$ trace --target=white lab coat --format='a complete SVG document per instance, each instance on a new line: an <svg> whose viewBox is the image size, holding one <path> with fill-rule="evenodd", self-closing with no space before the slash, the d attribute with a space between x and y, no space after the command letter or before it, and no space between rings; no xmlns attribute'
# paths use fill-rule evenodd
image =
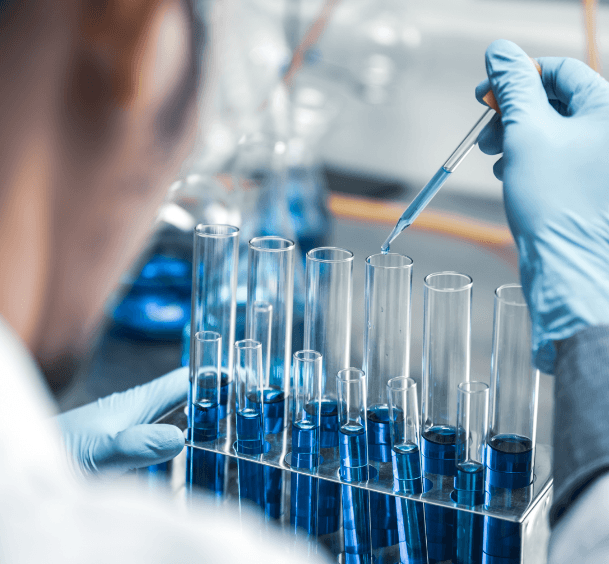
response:
<svg viewBox="0 0 609 564"><path fill-rule="evenodd" d="M202 562L239 563L309 562L305 545L297 544L274 528L262 528L252 516L240 517L235 508L221 509L210 506L197 513L181 511L168 500L152 499L133 484L83 483L72 475L61 445L59 431L51 418L55 410L35 364L24 346L8 326L0 319L0 558L1 564L104 563L152 564L159 563L197 564ZM329 562L326 556L318 555L314 560Z"/></svg>

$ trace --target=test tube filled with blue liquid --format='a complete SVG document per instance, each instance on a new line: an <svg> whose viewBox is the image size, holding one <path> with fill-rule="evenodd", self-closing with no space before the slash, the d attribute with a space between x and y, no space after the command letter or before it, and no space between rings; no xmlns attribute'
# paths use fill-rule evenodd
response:
<svg viewBox="0 0 609 564"><path fill-rule="evenodd" d="M250 456L257 457L263 453L264 447L263 412L264 405L261 399L263 387L262 349L260 342L251 340L243 340L235 343L234 379L236 383L236 433L237 439L235 447L238 453ZM239 488L239 495L240 503L246 500L264 509L265 505L263 465L239 458L238 462Z"/></svg>
<svg viewBox="0 0 609 564"><path fill-rule="evenodd" d="M366 380L364 372L354 367L339 371L337 378L339 425L340 478L347 482L365 482L368 478L368 447L366 433ZM345 563L350 564L370 563L372 558L370 536L370 510L368 490L342 484L342 493L343 525Z"/></svg>
<svg viewBox="0 0 609 564"><path fill-rule="evenodd" d="M293 354L293 380L292 439L290 465L294 468L310 470L316 469L319 463L320 409L321 393L321 371L322 357L317 351L303 350ZM290 523L295 532L299 529L310 535L317 534L317 503L319 479L299 473L291 473L291 500Z"/></svg>
<svg viewBox="0 0 609 564"><path fill-rule="evenodd" d="M457 391L459 383L470 381L471 305L473 281L469 276L454 272L442 272L428 275L424 281L423 385L422 402L422 429L421 450L424 476L432 482L432 488L446 493L448 497L452 493L456 471L456 453ZM455 510L428 504L425 508L427 533L428 555L430 564L453 559L455 549Z"/></svg>
<svg viewBox="0 0 609 564"><path fill-rule="evenodd" d="M286 422L286 400L289 395L291 355L295 246L292 241L278 236L252 238L249 243L248 258L248 292L246 314L246 338L254 338L254 334L265 333L264 317L269 310L264 304L270 307L270 319L267 317L270 328L267 333L269 341L263 386L262 400L264 404L264 434L276 434L282 432ZM282 470L265 466L265 510L268 517L275 519L280 518L282 511Z"/></svg>
<svg viewBox="0 0 609 564"><path fill-rule="evenodd" d="M396 492L414 495L422 493L422 478L419 445L419 419L417 389L416 382L410 378L398 377L390 380L387 385L387 394L389 406L390 429L392 446L392 461L394 481L394 488ZM403 564L427 564L427 547L424 510L425 504L396 496L395 500L397 512L400 557L399 561Z"/></svg>
<svg viewBox="0 0 609 564"><path fill-rule="evenodd" d="M457 415L456 474L454 482L453 500L462 506L475 507L484 503L484 466L486 443L488 436L489 386L483 382L472 381L459 384L457 396ZM480 564L482 560L483 516L458 510L456 520L456 564Z"/></svg>
<svg viewBox="0 0 609 564"><path fill-rule="evenodd" d="M306 256L306 274L304 344L305 349L318 351L322 356L322 392L320 426L320 447L326 450L324 457L328 462L334 457L338 457L338 414L336 376L339 370L350 367L350 352L351 334L353 253L345 249L329 247L311 249ZM322 479L319 484L318 513L318 534L321 542L332 546L338 541L337 536L340 524L340 484Z"/></svg>
<svg viewBox="0 0 609 564"><path fill-rule="evenodd" d="M220 392L221 356L222 337L219 333L210 331L201 331L196 334L194 340L194 361L195 367L194 378L191 384L191 418L189 432L189 438L194 442L207 443L215 441L218 437L219 423L218 409ZM198 449L193 449L188 461L189 465L190 486L196 486L205 487L214 491L218 491L219 470L218 454Z"/></svg>
<svg viewBox="0 0 609 564"><path fill-rule="evenodd" d="M531 364L531 328L529 312L520 285L508 284L498 288L495 293L495 309L491 371L490 425L486 454L486 502L490 507L509 506L516 498L524 496L534 477L534 460L537 420L539 373ZM485 516L483 549L485 558L505 558L504 563L519 562L521 547L520 529L517 524Z"/></svg>
<svg viewBox="0 0 609 564"><path fill-rule="evenodd" d="M413 259L396 253L371 255L366 259L364 347L363 369L366 374L368 409L367 414L368 448L370 464L376 468L378 477L383 470L391 471L392 464L387 383L391 378L409 376L411 291ZM398 523L395 500L393 496L373 492L370 494L373 556L376 562L393 564L399 557Z"/></svg>

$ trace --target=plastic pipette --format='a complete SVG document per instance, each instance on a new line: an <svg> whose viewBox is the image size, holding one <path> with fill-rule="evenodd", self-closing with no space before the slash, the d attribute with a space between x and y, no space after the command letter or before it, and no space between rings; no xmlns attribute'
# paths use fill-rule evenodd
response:
<svg viewBox="0 0 609 564"><path fill-rule="evenodd" d="M500 111L493 92L489 91L483 98L489 107L480 118L446 161L414 199L399 219L394 228L381 247L382 253L388 253L391 244L404 229L411 225L418 216L425 208L450 176L472 149L477 145L479 135L484 128ZM541 76L541 68L535 59L531 59L537 70Z"/></svg>

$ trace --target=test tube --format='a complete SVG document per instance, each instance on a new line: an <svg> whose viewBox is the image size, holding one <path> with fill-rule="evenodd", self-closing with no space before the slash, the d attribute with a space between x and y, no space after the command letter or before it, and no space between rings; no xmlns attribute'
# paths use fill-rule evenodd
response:
<svg viewBox="0 0 609 564"><path fill-rule="evenodd" d="M419 444L419 420L417 390L416 382L410 378L399 377L389 380L387 386L391 434L394 483L395 492L419 495L422 491L422 483ZM400 553L400 563L405 564L427 564L427 549L424 510L423 504L396 496L395 500L397 512Z"/></svg>
<svg viewBox="0 0 609 564"><path fill-rule="evenodd" d="M235 447L238 453L254 456L262 454L264 449L263 416L264 405L260 400L263 389L262 351L260 343L252 340L243 340L235 343L234 348L235 352L234 373L236 384L236 433L237 439ZM261 464L239 458L238 463L239 489L240 502L246 499L263 508L265 504L263 468Z"/></svg>
<svg viewBox="0 0 609 564"><path fill-rule="evenodd" d="M529 314L520 284L508 284L498 288L495 293L495 311L491 368L491 395L489 445L486 452L487 480L491 486L513 489L527 486L532 482L533 474L537 419L539 372L531 365L531 327Z"/></svg>
<svg viewBox="0 0 609 564"><path fill-rule="evenodd" d="M392 459L387 392L387 383L392 377L409 377L411 291L412 285L412 259L404 255L391 253L373 255L366 258L364 348L363 368L367 378L368 406L367 420L369 455L371 465L375 466L379 476L384 464L390 469ZM370 496L372 523L372 545L375 560L393 562L397 556L399 539L395 499L391 496L372 492Z"/></svg>
<svg viewBox="0 0 609 564"><path fill-rule="evenodd" d="M360 482L368 479L368 458L366 434L366 401L365 376L364 372L355 368L349 368L337 372L337 383L339 427L340 475L345 482ZM342 484L343 521L345 556L346 563L371 563L369 495L367 490Z"/></svg>
<svg viewBox="0 0 609 564"><path fill-rule="evenodd" d="M320 437L320 448L335 448L335 453L338 446L338 419L336 377L338 371L350 367L351 318L352 314L352 287L353 253L344 249L329 247L319 247L308 252L306 258L306 278L305 301L304 348L319 351L322 356L322 391ZM318 507L318 533L320 537L337 533L340 527L340 484L322 479L319 484ZM334 539L328 538L323 541L332 543Z"/></svg>
<svg viewBox="0 0 609 564"><path fill-rule="evenodd" d="M196 442L207 442L214 441L218 438L219 397L220 391L221 359L222 339L220 333L209 331L197 332L194 341L194 360L195 371L190 393L192 406L190 410L192 415L189 432L189 438ZM217 483L221 478L221 466L223 466L224 457L213 452L189 447L190 455L188 459L188 487L196 486L205 487L217 493L221 493L221 486Z"/></svg>
<svg viewBox="0 0 609 564"><path fill-rule="evenodd" d="M232 373L233 351L232 345L235 337L237 275L238 271L239 228L228 225L200 225L195 226L194 235L192 312L191 317L191 350L194 350L194 336L201 331L216 331L223 337L221 364L222 370L219 413L220 419L225 418L230 409L228 398ZM192 382L195 369L191 354L190 373Z"/></svg>
<svg viewBox="0 0 609 564"><path fill-rule="evenodd" d="M454 480L455 489L452 496L457 503L471 507L482 504L484 500L484 464L485 450L488 432L489 386L483 382L471 381L459 384L457 396L457 429L456 462L457 475ZM483 518L479 515L458 510L456 528L456 564L480 564L482 560Z"/></svg>
<svg viewBox="0 0 609 564"><path fill-rule="evenodd" d="M290 462L292 467L313 470L319 463L319 448L322 357L317 351L304 350L294 353L293 360L292 450ZM291 504L290 523L294 529L300 528L312 536L317 533L317 504L319 480L314 477L291 472Z"/></svg>
<svg viewBox="0 0 609 564"><path fill-rule="evenodd" d="M344 249L329 247L320 247L308 252L306 258L305 323L304 336L304 349L319 351L322 357L321 447L325 448L338 446L338 426L336 376L340 370L348 368L350 364L350 351L351 329L353 253Z"/></svg>
<svg viewBox="0 0 609 564"><path fill-rule="evenodd" d="M499 287L495 292L495 311L491 365L490 418L489 433L485 456L486 476L485 486L486 494L485 506L495 509L511 508L518 504L529 503L534 472L534 459L536 436L539 372L531 365L531 325L528 311L520 285L509 284ZM508 564L520 562L522 540L519 524L488 516L484 516L483 558Z"/></svg>
<svg viewBox="0 0 609 564"><path fill-rule="evenodd" d="M252 333L256 326L254 322L255 303L265 302L271 306L270 325L270 344L268 362L268 376L263 392L265 424L265 432L273 434L282 431L285 421L285 399L289 394L290 374L293 298L294 274L294 243L290 240L275 236L253 238L249 243L248 270L248 292L246 322L246 336L252 339Z"/></svg>
<svg viewBox="0 0 609 564"><path fill-rule="evenodd" d="M459 383L469 381L470 363L472 279L466 275L454 272L442 272L428 275L424 281L423 385L422 402L422 435L421 448L424 476L431 480L433 488L452 493L456 471L456 431L457 391ZM425 507L427 531L428 553L430 562L439 562L452 558L453 552L455 516L454 510L429 504Z"/></svg>
<svg viewBox="0 0 609 564"><path fill-rule="evenodd" d="M293 377L294 387L293 392L292 447L291 465L297 468L313 469L318 465L319 457L319 429L320 423L321 377L322 355L316 351L304 350L293 354Z"/></svg>

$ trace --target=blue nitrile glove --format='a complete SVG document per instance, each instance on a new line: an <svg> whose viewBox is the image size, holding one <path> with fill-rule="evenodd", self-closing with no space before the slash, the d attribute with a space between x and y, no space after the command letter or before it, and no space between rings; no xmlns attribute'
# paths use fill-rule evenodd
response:
<svg viewBox="0 0 609 564"><path fill-rule="evenodd" d="M531 313L533 361L544 372L552 373L556 354L554 342L568 338L588 326L609 324L609 83L582 62L566 58L538 58L542 71L542 79L524 52L512 42L500 40L490 45L486 53L487 74L502 114L501 120L493 120L482 133L479 142L480 149L487 154L504 154L494 167L495 176L504 182L504 198L508 221L518 248L522 287ZM489 80L484 80L475 90L479 102L489 88Z"/></svg>
<svg viewBox="0 0 609 564"><path fill-rule="evenodd" d="M147 384L133 388L121 393L116 393L60 415L56 418L61 428L68 456L77 474L87 475L98 474L120 474L132 469L165 462L179 454L184 445L184 435L176 426L163 424L148 424L186 400L188 385L188 367L183 367Z"/></svg>

